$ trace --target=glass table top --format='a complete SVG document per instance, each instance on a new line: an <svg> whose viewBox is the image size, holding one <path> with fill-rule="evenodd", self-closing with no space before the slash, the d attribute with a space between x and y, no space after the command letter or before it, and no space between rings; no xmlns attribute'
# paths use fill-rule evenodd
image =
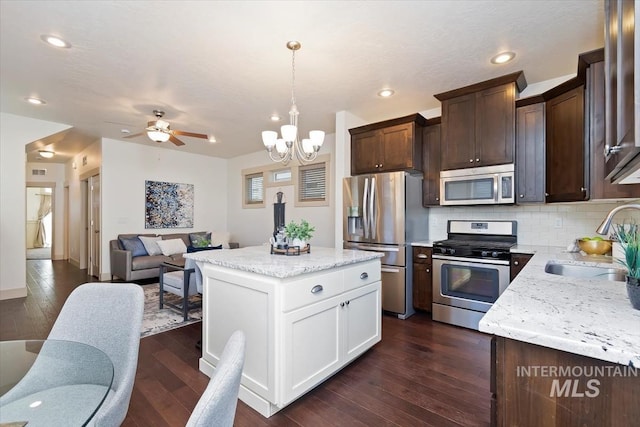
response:
<svg viewBox="0 0 640 427"><path fill-rule="evenodd" d="M20 426L85 425L93 416L104 401L110 389L114 374L113 364L107 355L97 348L79 342L50 340L0 341L0 427L7 425Z"/></svg>

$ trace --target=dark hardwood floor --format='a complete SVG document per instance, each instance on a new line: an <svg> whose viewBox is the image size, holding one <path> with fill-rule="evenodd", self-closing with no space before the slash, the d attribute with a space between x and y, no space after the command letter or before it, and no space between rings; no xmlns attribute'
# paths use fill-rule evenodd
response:
<svg viewBox="0 0 640 427"><path fill-rule="evenodd" d="M339 373L267 420L239 400L235 426L486 426L490 424L490 337L484 334L431 321L429 314L419 313L403 321L391 316L383 316L383 341ZM198 323L141 339L138 368L128 415L123 426L183 426L208 383L208 377L198 371L199 352L194 345L201 335L201 324ZM64 261L27 260L28 298L0 301L0 340L45 338L69 293L80 284L95 279Z"/></svg>

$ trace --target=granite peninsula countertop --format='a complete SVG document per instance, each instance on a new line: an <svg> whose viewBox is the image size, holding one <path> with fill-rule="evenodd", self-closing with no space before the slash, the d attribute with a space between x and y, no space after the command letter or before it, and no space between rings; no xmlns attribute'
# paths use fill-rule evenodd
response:
<svg viewBox="0 0 640 427"><path fill-rule="evenodd" d="M599 256L584 256L577 253L564 253L550 249L537 248L530 251L535 254L521 272L507 288L481 320L479 326L480 331L516 340L624 365L640 367L640 310L633 309L627 296L625 283L598 279L583 279L546 273L545 266L548 261L566 264L621 268L611 257Z"/></svg>
<svg viewBox="0 0 640 427"><path fill-rule="evenodd" d="M184 257L228 268L279 278L288 278L300 275L334 268L367 261L383 257L383 254L375 252L333 248L311 247L311 252L293 256L270 254L270 249L268 245L254 246L230 250L220 250L204 251L185 254Z"/></svg>

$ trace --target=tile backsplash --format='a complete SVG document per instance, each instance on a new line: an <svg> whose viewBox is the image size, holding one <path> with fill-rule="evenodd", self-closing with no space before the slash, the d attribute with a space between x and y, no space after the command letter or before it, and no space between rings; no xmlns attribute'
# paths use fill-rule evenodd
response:
<svg viewBox="0 0 640 427"><path fill-rule="evenodd" d="M517 220L518 243L526 245L560 246L565 247L579 237L592 237L597 235L595 231L610 210L619 205L632 203L632 201L624 202L589 202L521 205L511 206L434 207L429 209L429 240L441 240L447 237L447 220L452 219L477 220ZM640 210L623 210L615 215L613 222L618 223L625 221L634 220L640 224Z"/></svg>

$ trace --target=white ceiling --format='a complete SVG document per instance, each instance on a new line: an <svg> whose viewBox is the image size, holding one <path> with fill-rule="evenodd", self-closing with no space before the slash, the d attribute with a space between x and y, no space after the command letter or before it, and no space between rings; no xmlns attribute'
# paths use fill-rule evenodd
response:
<svg viewBox="0 0 640 427"><path fill-rule="evenodd" d="M604 0L463 1L15 1L0 1L0 111L74 126L75 130L53 142L52 149L63 152L65 143L91 141L101 137L121 140L121 129L140 132L157 108L164 110L172 128L214 135L218 143L181 136L186 145L176 149L225 158L262 150L261 130L279 128L268 119L273 112L286 119L290 104L291 52L284 46L288 40L300 40L302 48L296 55L296 94L302 134L314 129L335 132L335 112L345 110L370 122L411 114L440 106L432 95L523 69L529 84L576 72L578 54L603 46ZM39 40L42 34L59 35L73 45L71 49L54 49ZM489 64L490 57L502 50L517 52L515 61L501 66ZM397 91L394 97L382 100L375 93L386 86ZM23 101L27 96L36 96L48 101L45 106L34 106ZM125 141L154 145L145 135ZM162 146L176 148L168 141ZM33 146L50 143L42 140Z"/></svg>

